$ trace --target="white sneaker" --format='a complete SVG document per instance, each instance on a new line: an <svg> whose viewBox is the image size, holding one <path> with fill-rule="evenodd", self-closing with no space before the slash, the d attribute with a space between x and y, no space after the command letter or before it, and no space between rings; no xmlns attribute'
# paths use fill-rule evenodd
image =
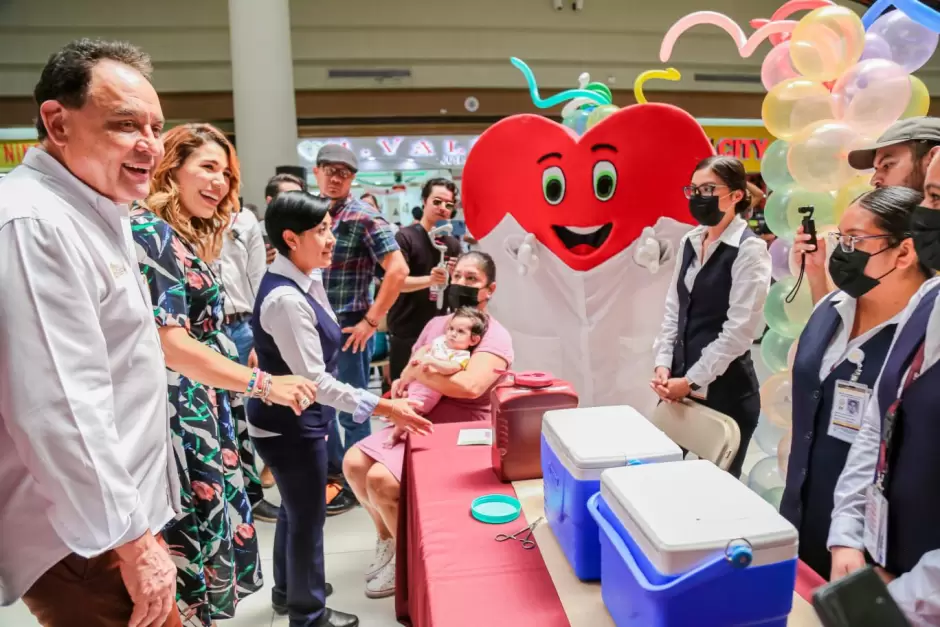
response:
<svg viewBox="0 0 940 627"><path fill-rule="evenodd" d="M368 567L366 571L366 581L372 580L378 573L385 566L394 558L395 552L395 541L390 538L385 540L377 539L375 551L375 556L372 563Z"/></svg>
<svg viewBox="0 0 940 627"><path fill-rule="evenodd" d="M394 557L385 566L381 568L367 584L365 593L368 598L375 599L385 598L395 594L396 568L396 562Z"/></svg>

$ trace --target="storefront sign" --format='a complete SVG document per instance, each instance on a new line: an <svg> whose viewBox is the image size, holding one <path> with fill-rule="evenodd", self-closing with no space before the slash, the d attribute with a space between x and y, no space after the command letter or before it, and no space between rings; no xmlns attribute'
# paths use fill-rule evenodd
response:
<svg viewBox="0 0 940 627"><path fill-rule="evenodd" d="M740 126L734 125L704 125L703 127L715 148L716 154L736 157L743 162L747 173L760 173L760 162L767 148L775 139L763 126L745 125Z"/></svg>
<svg viewBox="0 0 940 627"><path fill-rule="evenodd" d="M0 141L0 171L8 171L20 164L29 148L39 144L34 141Z"/></svg>

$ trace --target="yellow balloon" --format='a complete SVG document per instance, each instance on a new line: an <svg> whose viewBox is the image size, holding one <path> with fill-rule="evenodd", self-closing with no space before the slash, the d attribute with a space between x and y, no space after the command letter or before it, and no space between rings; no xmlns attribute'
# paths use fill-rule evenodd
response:
<svg viewBox="0 0 940 627"><path fill-rule="evenodd" d="M792 395L791 374L788 370L774 374L764 382L760 389L761 409L771 424L779 428L788 429L792 424Z"/></svg>
<svg viewBox="0 0 940 627"><path fill-rule="evenodd" d="M783 81L772 88L765 97L762 107L762 118L765 126L770 133L783 140L788 140L808 126L820 121L834 119L833 102L829 90L819 82L800 77Z"/></svg>
<svg viewBox="0 0 940 627"><path fill-rule="evenodd" d="M834 5L816 9L802 18L794 29L790 42L790 55L794 68L806 78L820 82L836 80L843 72L857 63L861 57L865 44L865 32L861 20L855 12L848 8Z"/></svg>
<svg viewBox="0 0 940 627"><path fill-rule="evenodd" d="M870 144L872 140L862 136L850 125L842 121L826 120L806 127L792 138L787 158L788 168L797 184L810 191L822 192L839 189L853 178L857 172L848 164L848 155L850 151Z"/></svg>
<svg viewBox="0 0 940 627"><path fill-rule="evenodd" d="M930 107L930 96L926 86L917 76L910 76L912 90L910 100L907 108L900 118L905 118L926 116Z"/></svg>
<svg viewBox="0 0 940 627"><path fill-rule="evenodd" d="M870 184L871 174L861 174L854 177L840 188L836 195L834 207L834 212L835 222L840 221L843 214L849 205L861 195L874 189L874 187Z"/></svg>
<svg viewBox="0 0 940 627"><path fill-rule="evenodd" d="M618 111L620 109L615 105L600 105L591 111L588 117L586 125L586 129L590 129L607 117Z"/></svg>

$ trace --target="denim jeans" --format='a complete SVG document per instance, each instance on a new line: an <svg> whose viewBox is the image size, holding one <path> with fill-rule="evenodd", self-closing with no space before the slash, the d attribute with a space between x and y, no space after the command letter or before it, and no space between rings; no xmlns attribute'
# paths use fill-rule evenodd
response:
<svg viewBox="0 0 940 627"><path fill-rule="evenodd" d="M251 351L253 348L253 334L251 326L251 316L247 316L239 321L232 324L223 325L223 331L235 344L237 349L239 362L243 365L246 365Z"/></svg>
<svg viewBox="0 0 940 627"><path fill-rule="evenodd" d="M371 422L367 420L361 424L355 423L351 414L344 412L337 412L337 418L331 423L328 440L329 460L329 474L340 474L342 470L342 461L345 454L351 447L371 434ZM370 366L374 343L374 337L368 341L366 350L354 354L352 350L340 352L336 377L340 381L359 389L367 390L370 376ZM353 327L363 319L365 312L337 314L338 322L342 328ZM340 424L343 428L344 438L340 438ZM348 339L348 335L343 335L343 344Z"/></svg>

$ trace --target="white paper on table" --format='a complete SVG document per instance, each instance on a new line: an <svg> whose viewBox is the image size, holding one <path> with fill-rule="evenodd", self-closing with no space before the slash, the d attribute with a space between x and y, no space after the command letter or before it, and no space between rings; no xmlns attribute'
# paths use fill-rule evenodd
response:
<svg viewBox="0 0 940 627"><path fill-rule="evenodd" d="M463 429L459 431L458 446L487 445L492 445L492 429Z"/></svg>

